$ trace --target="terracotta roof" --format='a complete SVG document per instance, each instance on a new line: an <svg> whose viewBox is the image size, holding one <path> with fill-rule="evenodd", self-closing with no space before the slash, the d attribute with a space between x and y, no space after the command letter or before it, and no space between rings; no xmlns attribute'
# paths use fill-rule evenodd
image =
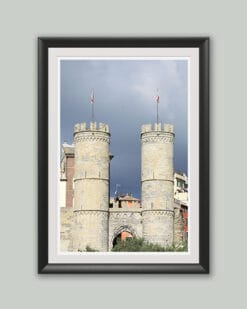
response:
<svg viewBox="0 0 247 309"><path fill-rule="evenodd" d="M123 196L120 196L119 199L120 200L135 201L140 201L140 199L134 198L134 197L127 194Z"/></svg>

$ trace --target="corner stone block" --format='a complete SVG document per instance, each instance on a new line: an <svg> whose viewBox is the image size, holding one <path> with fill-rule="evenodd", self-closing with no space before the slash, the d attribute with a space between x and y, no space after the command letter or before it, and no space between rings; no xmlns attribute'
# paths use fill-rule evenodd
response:
<svg viewBox="0 0 247 309"><path fill-rule="evenodd" d="M74 127L74 132L76 133L80 131L80 124L76 124Z"/></svg>
<svg viewBox="0 0 247 309"><path fill-rule="evenodd" d="M81 131L85 131L86 129L86 123L85 122L80 124L80 129Z"/></svg>
<svg viewBox="0 0 247 309"><path fill-rule="evenodd" d="M147 132L152 131L152 125L150 124L146 124L142 125L141 133L143 133Z"/></svg>
<svg viewBox="0 0 247 309"><path fill-rule="evenodd" d="M174 133L174 126L170 124L165 124L164 126L164 130L165 132Z"/></svg>
<svg viewBox="0 0 247 309"><path fill-rule="evenodd" d="M96 130L97 128L97 123L95 122L90 122L90 130Z"/></svg>

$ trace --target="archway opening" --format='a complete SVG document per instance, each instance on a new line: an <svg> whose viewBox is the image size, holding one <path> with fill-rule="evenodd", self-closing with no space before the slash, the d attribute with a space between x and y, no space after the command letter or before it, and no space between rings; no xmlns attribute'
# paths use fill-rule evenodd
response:
<svg viewBox="0 0 247 309"><path fill-rule="evenodd" d="M132 232L131 234L129 231L123 231L119 233L113 240L113 248L120 240L122 241L126 239L127 238L133 238Z"/></svg>

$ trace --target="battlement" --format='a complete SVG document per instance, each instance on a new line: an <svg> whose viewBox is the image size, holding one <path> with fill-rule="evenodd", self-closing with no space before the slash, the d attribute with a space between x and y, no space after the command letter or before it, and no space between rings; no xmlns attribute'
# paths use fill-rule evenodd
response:
<svg viewBox="0 0 247 309"><path fill-rule="evenodd" d="M159 131L160 132L174 133L174 126L170 124L164 124L163 127L161 123L155 123L153 124L146 124L142 125L141 132L142 133L155 132Z"/></svg>
<svg viewBox="0 0 247 309"><path fill-rule="evenodd" d="M85 123L80 123L75 125L74 128L74 133L82 132L87 131L96 131L100 132L109 133L109 125L105 124L106 123L101 123L91 122L88 124L84 122Z"/></svg>

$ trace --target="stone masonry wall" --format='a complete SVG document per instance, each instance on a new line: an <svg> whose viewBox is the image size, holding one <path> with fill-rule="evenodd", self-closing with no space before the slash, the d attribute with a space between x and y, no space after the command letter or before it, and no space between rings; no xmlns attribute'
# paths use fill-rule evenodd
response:
<svg viewBox="0 0 247 309"><path fill-rule="evenodd" d="M157 123L153 126L150 124L142 126L141 140L142 144L142 197L143 219L143 237L149 242L156 243L162 246L171 246L173 242L174 204L173 182L173 178L174 136L173 125L164 125L164 127Z"/></svg>
<svg viewBox="0 0 247 309"><path fill-rule="evenodd" d="M174 204L174 245L177 246L181 244L184 240L183 233L184 235L183 228L183 219L181 214L180 211L181 208L179 204L175 203Z"/></svg>
<svg viewBox="0 0 247 309"><path fill-rule="evenodd" d="M85 251L87 246L91 248L98 251L104 252L108 251L108 211L101 211L97 210L87 211L79 210L81 211L74 211L72 235L73 243L73 251Z"/></svg>
<svg viewBox="0 0 247 309"><path fill-rule="evenodd" d="M110 154L109 149L110 139L109 126L99 122L98 128L96 123L90 123L89 128L83 123L75 125L74 137L75 151L74 195L74 207L73 242L73 248L75 251L80 250L84 251L87 246L100 251L108 251L108 220L109 198L109 174Z"/></svg>
<svg viewBox="0 0 247 309"><path fill-rule="evenodd" d="M72 236L71 232L73 221L73 209L69 208L60 208L60 251L64 252L69 251L73 251L72 244Z"/></svg>
<svg viewBox="0 0 247 309"><path fill-rule="evenodd" d="M135 211L111 210L109 214L109 251L111 250L113 245L113 241L121 232L126 231L132 234L132 236L141 238L142 236L142 218L141 211Z"/></svg>
<svg viewBox="0 0 247 309"><path fill-rule="evenodd" d="M66 207L71 208L73 207L73 185L74 167L74 157L70 156L67 156L66 161L66 177L67 181L66 190Z"/></svg>

